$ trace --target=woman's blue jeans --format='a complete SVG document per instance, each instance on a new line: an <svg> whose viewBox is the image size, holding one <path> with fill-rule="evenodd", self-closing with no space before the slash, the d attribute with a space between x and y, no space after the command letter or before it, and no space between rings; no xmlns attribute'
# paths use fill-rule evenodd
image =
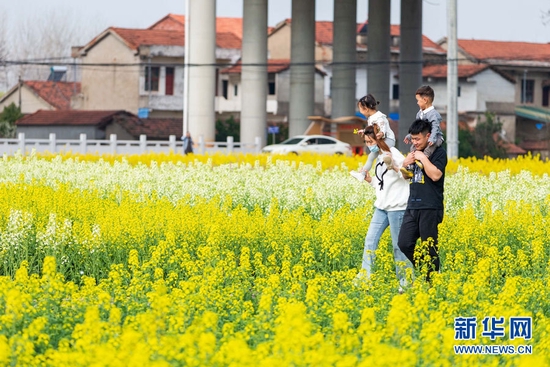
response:
<svg viewBox="0 0 550 367"><path fill-rule="evenodd" d="M367 276L370 278L372 271L372 266L375 259L375 251L377 250L380 239L386 228L390 226L390 233L392 240L394 259L396 263L396 274L401 286L406 286L406 268L412 268L412 264L403 253L398 246L398 238L405 210L393 211L386 211L375 208L365 240L364 251L362 263L362 267L366 272Z"/></svg>

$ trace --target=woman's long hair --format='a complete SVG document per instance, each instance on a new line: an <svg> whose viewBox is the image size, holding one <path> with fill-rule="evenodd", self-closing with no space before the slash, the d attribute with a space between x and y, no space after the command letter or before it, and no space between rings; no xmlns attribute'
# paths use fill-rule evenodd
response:
<svg viewBox="0 0 550 367"><path fill-rule="evenodd" d="M364 129L364 135L366 136L368 135L371 139L375 141L379 148L384 151L390 152L390 148L389 147L384 140L385 139L378 139L376 135L380 130L379 126L376 124L372 124L374 125L368 126Z"/></svg>

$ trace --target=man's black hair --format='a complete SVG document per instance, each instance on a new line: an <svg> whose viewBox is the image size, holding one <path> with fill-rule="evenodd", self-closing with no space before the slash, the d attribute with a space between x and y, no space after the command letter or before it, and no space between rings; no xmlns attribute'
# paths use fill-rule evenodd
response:
<svg viewBox="0 0 550 367"><path fill-rule="evenodd" d="M416 119L412 124L409 129L409 134L414 135L418 134L423 133L424 135L431 132L432 126L431 128L431 124L428 120L424 119Z"/></svg>

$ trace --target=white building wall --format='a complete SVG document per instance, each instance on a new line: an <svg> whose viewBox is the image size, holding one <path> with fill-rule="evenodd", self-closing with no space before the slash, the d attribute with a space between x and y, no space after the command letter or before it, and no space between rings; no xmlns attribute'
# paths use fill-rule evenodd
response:
<svg viewBox="0 0 550 367"><path fill-rule="evenodd" d="M331 98L331 86L332 72L332 68L329 66L324 66L323 69L326 73L326 76L324 80L324 91L325 99Z"/></svg>
<svg viewBox="0 0 550 367"><path fill-rule="evenodd" d="M367 82L367 72L366 67L358 67L356 70L356 93L355 95L357 100L364 96L368 93Z"/></svg>
<svg viewBox="0 0 550 367"><path fill-rule="evenodd" d="M477 109L486 111L486 102L504 102L515 103L515 85L504 78L492 70L485 70L472 78L478 86L478 92L479 96Z"/></svg>
<svg viewBox="0 0 550 367"><path fill-rule="evenodd" d="M30 114L35 112L41 109L46 110L54 110L55 108L39 97L27 87L23 86L21 89L21 112L24 114ZM0 113L6 107L13 103L17 106L19 106L19 91L17 88L13 93L5 98L0 105Z"/></svg>
<svg viewBox="0 0 550 367"><path fill-rule="evenodd" d="M476 83L466 82L463 80L459 80L460 95L457 100L457 108L458 112L477 111L477 102L478 96ZM447 109L447 84L445 79L438 79L437 81L427 82L434 90L435 96L433 106L441 113L446 113Z"/></svg>
<svg viewBox="0 0 550 367"><path fill-rule="evenodd" d="M466 80L463 79L459 80L460 94L458 98L458 112L479 112L484 113L487 109L486 102L514 103L515 95L515 85L492 70L488 69ZM446 79L439 79L435 81L429 81L426 83L433 88L435 94L434 107L441 112L446 112L447 108L447 86Z"/></svg>
<svg viewBox="0 0 550 367"><path fill-rule="evenodd" d="M277 74L277 100L280 102L289 102L290 98L290 74L287 70L287 72L282 72Z"/></svg>

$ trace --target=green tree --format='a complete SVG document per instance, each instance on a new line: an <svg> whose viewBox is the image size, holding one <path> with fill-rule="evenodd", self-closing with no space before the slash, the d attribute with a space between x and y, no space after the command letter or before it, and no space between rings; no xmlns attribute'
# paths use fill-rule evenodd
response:
<svg viewBox="0 0 550 367"><path fill-rule="evenodd" d="M473 157L477 156L474 146L474 136L470 130L466 129L459 129L458 133L459 143L458 151L458 156L464 158L469 157Z"/></svg>
<svg viewBox="0 0 550 367"><path fill-rule="evenodd" d="M475 129L474 134L475 149L476 149L478 158L482 158L485 156L489 156L493 158L506 158L507 156L505 149L498 144L494 137L496 133L500 133L502 130L502 124L496 115L490 112L485 112L485 121L478 123Z"/></svg>
<svg viewBox="0 0 550 367"><path fill-rule="evenodd" d="M505 149L499 145L495 138L495 134L500 132L502 129L502 124L494 113L486 112L483 121L478 122L473 132L469 130L459 129L459 157L471 157L473 156L481 159L486 156L489 156L493 158L506 158L507 156Z"/></svg>
<svg viewBox="0 0 550 367"><path fill-rule="evenodd" d="M215 137L216 141L226 141L228 136L233 136L235 142L240 142L240 123L236 121L232 114L229 118L224 121L220 120L216 120L216 135Z"/></svg>
<svg viewBox="0 0 550 367"><path fill-rule="evenodd" d="M5 138L11 138L15 137L16 127L15 122L24 116L21 112L19 107L12 103L8 106L4 107L4 109L0 115L0 137Z"/></svg>
<svg viewBox="0 0 550 367"><path fill-rule="evenodd" d="M235 142L240 142L240 122L234 119L233 115L232 115L224 121L220 120L216 120L216 134L215 138L218 142L222 141L226 141L228 136L233 136ZM270 126L279 126L279 133L275 134L275 143L280 143L288 138L288 123L279 122L281 123L270 123ZM271 134L267 134L267 144L272 144L273 138ZM265 130L267 133L267 124Z"/></svg>

